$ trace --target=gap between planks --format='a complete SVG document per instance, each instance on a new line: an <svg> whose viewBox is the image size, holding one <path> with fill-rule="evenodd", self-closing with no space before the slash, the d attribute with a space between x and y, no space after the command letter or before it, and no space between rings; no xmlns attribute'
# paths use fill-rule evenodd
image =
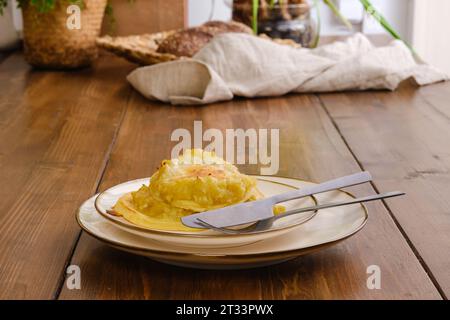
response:
<svg viewBox="0 0 450 320"><path fill-rule="evenodd" d="M443 299L448 299L428 266L421 256L396 218L391 209L386 202L382 200L383 205L386 209L390 216L416 258L435 287ZM129 107L129 103L133 94L133 90L129 90L126 106L124 108L121 115L120 120L104 158L104 161L99 171L100 173L99 177L96 182L95 194L98 192L109 162L110 161L110 157L115 145L125 117ZM82 231L80 230L69 253L59 278L58 286L52 299L59 300L66 278L66 271L72 260L82 234ZM318 94L314 95L317 99L320 105L328 117L347 148L360 169L364 171L364 167L359 160L341 131L338 125L329 112L324 102ZM376 192L379 193L379 190L374 182L369 182ZM0 55L0 62L6 57L9 55L4 56Z"/></svg>
<svg viewBox="0 0 450 320"><path fill-rule="evenodd" d="M7 58L15 52L13 51L8 51L4 52L0 52L0 64Z"/></svg>
<svg viewBox="0 0 450 320"><path fill-rule="evenodd" d="M381 201L401 234L412 251L414 255L441 296L444 300L448 299L445 293L442 289L440 285L425 261L421 256L417 249L414 245L405 231L393 213L393 212L385 200L381 200ZM329 118L333 125L339 135L352 156L361 170L365 172L365 168L354 152L334 119L331 115L324 102L319 94L315 94L318 100L320 105ZM369 182L377 193L380 193L379 190L374 181Z"/></svg>
<svg viewBox="0 0 450 320"><path fill-rule="evenodd" d="M100 168L99 173L99 177L96 179L94 195L99 192L99 188L103 179L110 160L111 154L113 150L117 140L123 122L126 115L133 91L129 88L125 107L124 107L120 117L118 125L115 131L107 150L105 154L104 160ZM66 271L71 263L83 231L81 229L75 238L73 245L68 255L62 271L59 277L58 285L52 300L59 300L66 278Z"/></svg>

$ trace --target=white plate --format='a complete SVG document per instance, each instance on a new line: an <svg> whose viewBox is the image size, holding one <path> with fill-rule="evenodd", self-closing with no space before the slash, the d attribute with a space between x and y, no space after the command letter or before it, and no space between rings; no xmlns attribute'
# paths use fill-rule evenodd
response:
<svg viewBox="0 0 450 320"><path fill-rule="evenodd" d="M107 211L111 210L120 197L132 191L136 191L144 184L148 184L150 178L145 178L122 183L106 190L99 195L95 202L95 206L98 212L105 218L109 220L118 227L128 232L154 240L178 246L192 247L197 248L219 248L239 246L278 236L283 234L314 217L316 212L308 212L294 215L281 219L275 221L273 225L269 230L257 232L251 234L233 235L228 235L212 230L208 230L197 232L188 232L159 230L147 228L135 225L123 218L108 214ZM271 177L254 176L257 180L258 189L267 197L290 191L297 188L289 184L276 181ZM301 199L289 201L283 204L287 210L308 207L316 205L315 197L307 197ZM311 184L305 182L301 185L303 187Z"/></svg>
<svg viewBox="0 0 450 320"><path fill-rule="evenodd" d="M368 217L367 210L363 205L357 204L349 206L320 210L315 218L283 235L240 247L226 248L204 248L200 249L179 247L141 237L122 230L98 214L94 207L94 196L83 204L77 214L77 220L82 229L94 237L118 249L170 264L195 268L214 269L234 269L258 267L282 262L335 244L353 235L364 227ZM349 194L342 191L334 191L316 195L319 203L344 201L354 198ZM271 180L292 185L299 188L305 185L305 182L293 179L283 178L271 178Z"/></svg>

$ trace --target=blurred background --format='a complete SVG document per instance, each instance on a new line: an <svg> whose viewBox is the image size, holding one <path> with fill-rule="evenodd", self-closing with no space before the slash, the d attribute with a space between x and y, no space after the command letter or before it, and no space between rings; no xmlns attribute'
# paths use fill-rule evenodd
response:
<svg viewBox="0 0 450 320"><path fill-rule="evenodd" d="M214 19L221 20L230 20L232 15L231 4L232 0L188 0L188 23L192 26L199 25L208 20ZM410 4L411 0L372 0L373 5L381 11L402 36L409 36L408 17L408 13L411 8ZM336 5L357 30L370 34L378 34L383 33L383 29L365 14L361 4L358 0L335 0ZM320 1L320 8L322 19L322 35L343 35L351 33L336 17L331 11L327 9L324 3Z"/></svg>
<svg viewBox="0 0 450 320"><path fill-rule="evenodd" d="M450 42L446 33L450 28L450 0L371 0L372 4L384 15L403 39L410 43L422 58L429 63L438 67L450 74ZM128 0L112 0L116 25L114 32L120 35L147 33L175 28L179 28L181 23L185 26L194 26L199 25L209 20L229 20L232 16L232 0L135 0L131 8ZM353 27L353 32L344 26L332 12L326 9L324 4L320 2L321 20L321 36L344 36L356 31L375 36L386 34L383 28L371 17L365 13L359 0L332 0L346 18L350 21ZM9 4L4 13L0 18L0 50L9 50L19 44L21 36L22 24L21 13L15 0L9 0ZM156 15L151 13L164 11L167 17L162 20L160 14ZM107 27L105 25L102 32L106 32Z"/></svg>
<svg viewBox="0 0 450 320"><path fill-rule="evenodd" d="M450 28L450 0L371 0L372 4L380 11L406 41L411 44L423 59L429 63L438 67L450 74L450 42L446 33ZM200 24L210 19L227 20L231 18L230 1L222 0L188 0L188 24L192 26ZM382 35L387 33L372 17L364 13L363 7L358 0L334 0L336 5L353 26L353 31L359 31L371 35ZM324 4L320 2L320 8L322 19L321 23L322 27L321 32L323 36L347 35L351 33Z"/></svg>

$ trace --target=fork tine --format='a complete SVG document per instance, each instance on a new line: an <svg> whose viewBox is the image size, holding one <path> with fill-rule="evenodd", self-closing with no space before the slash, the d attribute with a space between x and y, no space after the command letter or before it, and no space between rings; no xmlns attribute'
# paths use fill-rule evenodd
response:
<svg viewBox="0 0 450 320"><path fill-rule="evenodd" d="M211 229L222 233L229 234L240 234L241 232L237 230L233 230L225 228L219 227L214 226L206 222L199 218L197 218L198 223L204 226L209 229Z"/></svg>

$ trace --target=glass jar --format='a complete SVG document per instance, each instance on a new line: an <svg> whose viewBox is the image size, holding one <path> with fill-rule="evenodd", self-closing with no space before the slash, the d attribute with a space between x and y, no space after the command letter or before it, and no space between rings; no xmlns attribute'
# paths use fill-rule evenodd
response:
<svg viewBox="0 0 450 320"><path fill-rule="evenodd" d="M305 1L296 0L300 3L285 2L277 3L271 6L267 1L261 1L258 10L258 34L266 34L272 38L291 39L305 47L311 47L316 43L317 29L315 21L311 18L312 5ZM252 0L234 0L232 7L232 19L246 24L252 26L253 15L252 4Z"/></svg>

